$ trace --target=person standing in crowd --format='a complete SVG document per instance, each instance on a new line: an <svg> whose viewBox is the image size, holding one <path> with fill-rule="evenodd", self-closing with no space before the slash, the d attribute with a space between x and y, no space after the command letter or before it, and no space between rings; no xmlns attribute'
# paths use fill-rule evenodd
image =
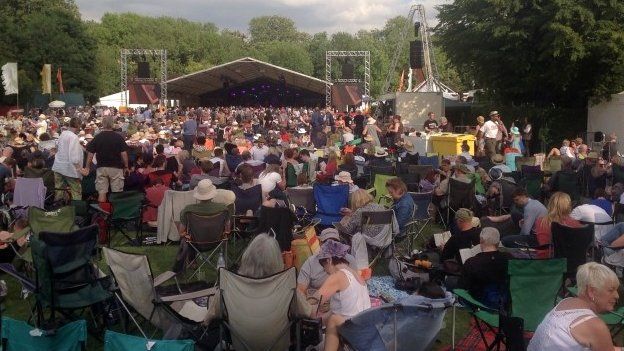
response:
<svg viewBox="0 0 624 351"><path fill-rule="evenodd" d="M427 116L428 116L427 120L424 123L423 128L427 133L431 132L435 132L438 131L438 123L435 118L435 113L433 112L429 112Z"/></svg>
<svg viewBox="0 0 624 351"><path fill-rule="evenodd" d="M496 137L496 152L502 154L503 152L505 142L508 138L508 132L505 126L503 121L501 119L499 114L498 117L496 121L497 127L498 129Z"/></svg>
<svg viewBox="0 0 624 351"><path fill-rule="evenodd" d="M485 122L485 118L482 116L478 116L477 119L477 124L475 128L476 134L476 145L477 149L475 153L475 155L480 156L484 156L485 154L485 141L483 129L483 126Z"/></svg>
<svg viewBox="0 0 624 351"><path fill-rule="evenodd" d="M524 123L522 127L522 138L524 145L524 154L527 156L531 156L531 149L530 149L533 132L533 129L531 124L528 119L528 117L524 117Z"/></svg>
<svg viewBox="0 0 624 351"><path fill-rule="evenodd" d="M183 137L184 149L190 152L192 151L193 146L197 132L197 122L194 115L190 114L183 123L182 127L183 131Z"/></svg>
<svg viewBox="0 0 624 351"><path fill-rule="evenodd" d="M124 171L128 169L128 147L123 137L113 130L114 120L112 116L103 117L102 124L102 129L87 146L88 155L87 162L87 168L90 169L95 155L97 159L96 188L98 194L98 200L102 203L106 202L108 192L119 192L123 191L124 183Z"/></svg>
<svg viewBox="0 0 624 351"><path fill-rule="evenodd" d="M250 150L251 155L253 160L264 162L265 158L268 154L269 150L268 146L266 146L266 140L264 136L259 136L255 143L255 144Z"/></svg>
<svg viewBox="0 0 624 351"><path fill-rule="evenodd" d="M68 187L70 191L72 199L77 200L82 200L82 194L81 177L89 174L89 169L83 168L84 152L77 134L80 128L80 120L76 117L72 117L69 123L69 129L62 132L57 142L57 150L52 168L54 172L55 184L55 188L60 189ZM60 198L63 193L59 192L56 197Z"/></svg>
<svg viewBox="0 0 624 351"><path fill-rule="evenodd" d="M364 129L365 117L359 109L355 111L357 112L353 118L353 125L354 123L353 132L355 138L362 138ZM348 118L348 114L346 117L345 115L345 120L349 119Z"/></svg>
<svg viewBox="0 0 624 351"><path fill-rule="evenodd" d="M497 147L497 136L499 132L499 128L497 124L499 119L499 115L497 111L491 111L489 114L490 120L486 121L481 128L485 142L485 152L488 158L492 158L497 152L496 145Z"/></svg>
<svg viewBox="0 0 624 351"><path fill-rule="evenodd" d="M440 124L438 128L440 132L448 133L452 133L453 131L453 127L446 117L441 117L440 120Z"/></svg>
<svg viewBox="0 0 624 351"><path fill-rule="evenodd" d="M380 142L379 135L382 131L381 130L376 124L377 121L373 118L369 116L367 120L367 124L364 128L363 135L367 136L369 140L368 141L374 146L372 147L377 147L381 146Z"/></svg>

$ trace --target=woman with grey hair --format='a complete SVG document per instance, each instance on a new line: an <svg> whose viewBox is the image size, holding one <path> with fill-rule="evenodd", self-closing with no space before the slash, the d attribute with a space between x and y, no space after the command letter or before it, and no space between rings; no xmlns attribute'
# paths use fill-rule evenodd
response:
<svg viewBox="0 0 624 351"><path fill-rule="evenodd" d="M277 240L265 233L261 233L253 239L243 253L239 269L237 274L253 278L263 278L277 273L283 270L284 266L280 249Z"/></svg>
<svg viewBox="0 0 624 351"><path fill-rule="evenodd" d="M594 262L590 262L579 266L576 277L578 288L578 296L564 299L552 310L546 316L537 329L528 347L528 351L573 350L587 350L602 351L621 350L621 347L614 347L609 329L598 315L602 313L612 311L619 297L618 293L619 281L616 275L610 268Z"/></svg>

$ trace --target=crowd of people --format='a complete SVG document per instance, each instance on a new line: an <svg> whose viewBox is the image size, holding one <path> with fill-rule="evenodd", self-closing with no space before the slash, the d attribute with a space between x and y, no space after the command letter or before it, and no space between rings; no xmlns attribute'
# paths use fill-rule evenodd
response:
<svg viewBox="0 0 624 351"><path fill-rule="evenodd" d="M424 155L414 154L408 138L426 133L453 132L451 122L430 112L421 129L404 125L401 116L393 116L384 124L362 111L340 113L331 109L239 107L148 109L121 112L113 108L96 107L32 112L2 119L0 131L4 145L0 162L0 184L5 195L13 193L17 177L42 178L48 193L46 204L77 199L90 201L110 211L109 194L132 190L145 193L152 207L143 213L142 223L149 228L158 226L158 207L168 190L191 191L196 202L182 208L176 228L181 240L174 270L183 270L190 256L187 213L207 216L227 212L227 223L236 210L230 205L248 200L235 196L256 186L261 192L260 203L252 203L244 214L257 217L264 208L289 208L287 189L311 188L315 184L348 185L349 205L341 210L342 220L331 227L319 229L320 251L307 259L298 272L297 289L303 302L314 296L317 304L329 303L329 309L300 308L301 315L323 315L326 327L325 350L339 349L338 326L371 306L363 269L368 267L368 252L355 250L361 235L369 246L388 234L396 243L406 238L418 207L409 192L432 193L429 213L452 233L450 239L443 244L428 243L426 247L448 275L460 277L456 281L441 279L448 289L461 286L485 304L494 307L508 298L506 264L511 257L550 258L553 251L543 247L552 243L552 223L572 228L595 222L596 241L605 247L624 245L624 226L611 224L620 204L624 204L624 161L618 152L615 134L600 150L592 150L580 139L562 141L563 146L537 158L528 168L516 169L515 159L506 155L531 156L532 126L527 118L515 121L508 130L496 111L475 120L475 144L464 143L460 155L440 155L439 162L416 179L403 176L410 165L417 165ZM578 297L565 299L544 319L530 346L534 350L580 349L605 350L613 347L604 324L595 315L613 309L620 281L610 267L589 263L580 267L575 280L579 290ZM269 276L285 268L279 243L273 236L262 234L255 237L242 256L239 273L251 277ZM393 176L384 183L388 204L384 207L367 190L384 168ZM394 209L394 223L362 227L362 214L388 209ZM624 267L624 252L606 250L605 262L615 267ZM451 194L459 182L474 187L459 203ZM480 246L480 252L463 262L460 250ZM529 192L528 180L537 174L538 185ZM0 255L4 263L12 260L12 255ZM427 284L421 294L436 290ZM2 232L0 240L10 238L10 232ZM13 232L26 224L17 221ZM10 245L27 245L22 239ZM429 294L433 299L445 295Z"/></svg>

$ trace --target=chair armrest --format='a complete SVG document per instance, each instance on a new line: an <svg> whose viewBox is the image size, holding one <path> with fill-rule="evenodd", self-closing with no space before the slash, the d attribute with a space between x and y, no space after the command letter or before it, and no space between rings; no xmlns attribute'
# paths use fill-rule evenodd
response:
<svg viewBox="0 0 624 351"><path fill-rule="evenodd" d="M154 287L160 286L162 284L177 275L177 273L170 271L166 271L155 277L153 281Z"/></svg>
<svg viewBox="0 0 624 351"><path fill-rule="evenodd" d="M495 309L486 306L474 298L470 294L467 290L463 289L454 289L453 292L457 297L468 304L470 308L478 310L482 310L494 313L498 313L499 311Z"/></svg>
<svg viewBox="0 0 624 351"><path fill-rule="evenodd" d="M96 203L92 203L91 205L90 203L90 208L91 208L101 213L106 215L110 215L111 213L107 211L106 211L99 206L100 205Z"/></svg>
<svg viewBox="0 0 624 351"><path fill-rule="evenodd" d="M213 287L211 288L205 289L187 293L162 297L159 297L160 302L168 302L183 301L208 296L212 296L216 294L217 288Z"/></svg>

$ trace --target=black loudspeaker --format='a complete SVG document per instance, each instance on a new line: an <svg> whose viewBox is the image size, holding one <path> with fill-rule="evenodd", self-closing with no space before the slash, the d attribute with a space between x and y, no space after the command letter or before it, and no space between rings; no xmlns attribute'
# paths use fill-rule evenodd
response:
<svg viewBox="0 0 624 351"><path fill-rule="evenodd" d="M594 133L594 142L603 142L604 140L604 133L599 131Z"/></svg>
<svg viewBox="0 0 624 351"><path fill-rule="evenodd" d="M418 40L415 40L410 42L410 67L413 69L422 69L423 67L423 54L422 41Z"/></svg>
<svg viewBox="0 0 624 351"><path fill-rule="evenodd" d="M341 77L344 79L350 79L354 78L354 66L351 60L347 58L348 59L345 59L341 66Z"/></svg>
<svg viewBox="0 0 624 351"><path fill-rule="evenodd" d="M150 73L150 66L149 62L138 62L138 78L150 78L151 74Z"/></svg>
<svg viewBox="0 0 624 351"><path fill-rule="evenodd" d="M414 24L415 32L415 36L418 37L419 35L419 31L421 24L420 22L416 21Z"/></svg>

